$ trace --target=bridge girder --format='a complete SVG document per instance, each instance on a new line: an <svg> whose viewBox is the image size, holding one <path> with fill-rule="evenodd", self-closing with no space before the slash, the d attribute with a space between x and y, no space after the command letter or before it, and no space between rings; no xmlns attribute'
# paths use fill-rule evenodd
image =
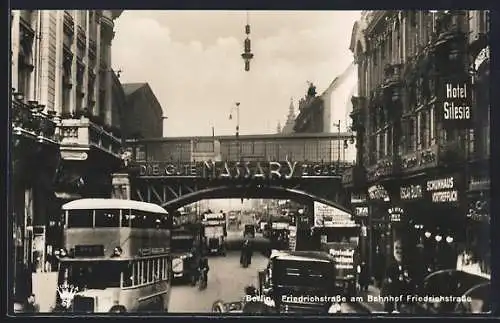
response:
<svg viewBox="0 0 500 323"><path fill-rule="evenodd" d="M335 206L346 211L350 209L347 197L339 179L301 179L271 182L267 181L255 181L243 182L196 179L136 179L132 186L132 199L168 206L180 205L186 201L192 201L184 205L203 199L216 198L296 198L306 200L316 200L335 204Z"/></svg>

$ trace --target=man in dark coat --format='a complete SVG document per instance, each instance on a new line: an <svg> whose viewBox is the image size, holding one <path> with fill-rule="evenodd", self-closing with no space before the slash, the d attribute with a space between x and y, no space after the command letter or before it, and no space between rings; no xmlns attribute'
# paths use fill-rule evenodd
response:
<svg viewBox="0 0 500 323"><path fill-rule="evenodd" d="M407 293L408 291L408 286L409 276L407 268L403 265L402 258L402 246L400 241L394 241L394 247L393 254L394 258L386 270L385 277L383 292L384 296L389 296L398 297ZM386 312L400 311L402 302L386 302L384 307Z"/></svg>
<svg viewBox="0 0 500 323"><path fill-rule="evenodd" d="M243 242L241 254L240 259L240 264L243 264L243 261L246 257L248 260L248 264L251 264L251 259L253 255L252 245L250 239L246 238Z"/></svg>
<svg viewBox="0 0 500 323"><path fill-rule="evenodd" d="M367 291L370 283L370 278L366 262L364 261L363 260L359 266L359 281L360 289L363 291Z"/></svg>

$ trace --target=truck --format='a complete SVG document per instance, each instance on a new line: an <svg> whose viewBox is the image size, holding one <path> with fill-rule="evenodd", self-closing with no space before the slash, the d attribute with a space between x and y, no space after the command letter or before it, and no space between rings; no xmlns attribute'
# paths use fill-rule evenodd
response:
<svg viewBox="0 0 500 323"><path fill-rule="evenodd" d="M221 213L208 213L203 215L202 223L203 231L203 235L206 240L206 248L210 254L219 254L225 256L226 252L225 238L227 235L226 222L226 218L225 214Z"/></svg>

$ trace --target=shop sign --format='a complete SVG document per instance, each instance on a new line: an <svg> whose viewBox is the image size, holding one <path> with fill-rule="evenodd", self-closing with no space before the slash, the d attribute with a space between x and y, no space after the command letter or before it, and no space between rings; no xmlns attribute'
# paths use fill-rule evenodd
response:
<svg viewBox="0 0 500 323"><path fill-rule="evenodd" d="M388 202L390 199L389 195L385 188L381 185L373 185L375 186L371 186L368 190L368 195L370 200L379 200Z"/></svg>
<svg viewBox="0 0 500 323"><path fill-rule="evenodd" d="M469 80L465 81L454 81L450 80L443 83L442 88L443 93L442 112L441 118L445 127L449 129L460 129L469 128L473 119L472 103L471 96L471 84Z"/></svg>
<svg viewBox="0 0 500 323"><path fill-rule="evenodd" d="M340 247L330 248L329 253L334 257L337 269L353 269L354 267L354 258L355 250L351 248L347 247L347 248L339 246Z"/></svg>
<svg viewBox="0 0 500 323"><path fill-rule="evenodd" d="M400 199L403 200L409 201L410 200L418 200L423 198L423 190L422 185L410 185L408 186L404 186L400 187Z"/></svg>
<svg viewBox="0 0 500 323"><path fill-rule="evenodd" d="M358 217L367 217L369 212L368 211L368 206L357 206L359 207L355 207L355 216Z"/></svg>
<svg viewBox="0 0 500 323"><path fill-rule="evenodd" d="M477 191L486 190L490 189L491 183L490 178L488 177L471 177L470 181L469 182L469 191Z"/></svg>
<svg viewBox="0 0 500 323"><path fill-rule="evenodd" d="M351 204L357 204L366 203L367 199L367 198L366 194L351 194Z"/></svg>
<svg viewBox="0 0 500 323"><path fill-rule="evenodd" d="M330 177L334 178L338 177L337 165L333 163L306 163L287 161L257 161L253 162L211 161L206 161L202 162L173 163L169 162L145 162L139 163L139 176L156 177L189 178L210 178L233 179L280 179L326 177Z"/></svg>
<svg viewBox="0 0 500 323"><path fill-rule="evenodd" d="M389 209L388 210L388 211L391 223L392 222L401 222L402 218L402 217L404 214L404 210L400 207L393 207Z"/></svg>
<svg viewBox="0 0 500 323"><path fill-rule="evenodd" d="M485 61L489 61L490 57L490 50L488 45L487 47L483 48L476 57L474 61L474 67L476 71L477 71Z"/></svg>
<svg viewBox="0 0 500 323"><path fill-rule="evenodd" d="M445 177L446 178L435 179L427 181L426 186L426 191L430 193L431 201L434 203L458 203L458 196L457 181L455 176Z"/></svg>

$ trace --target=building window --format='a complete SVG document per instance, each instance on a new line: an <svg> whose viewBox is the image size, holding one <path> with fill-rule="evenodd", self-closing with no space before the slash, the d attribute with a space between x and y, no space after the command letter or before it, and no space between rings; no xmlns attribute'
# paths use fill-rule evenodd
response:
<svg viewBox="0 0 500 323"><path fill-rule="evenodd" d="M386 145L387 149L387 156L392 156L393 154L393 128L391 125L387 130L387 141Z"/></svg>
<svg viewBox="0 0 500 323"><path fill-rule="evenodd" d="M369 155L369 164L372 165L376 162L377 140L377 135L374 134L370 136Z"/></svg>
<svg viewBox="0 0 500 323"><path fill-rule="evenodd" d="M436 124L435 111L435 107L433 104L430 109L429 117L430 131L430 137L431 145L434 144L435 144L436 138Z"/></svg>
<svg viewBox="0 0 500 323"><path fill-rule="evenodd" d="M424 149L428 148L430 145L430 122L429 111L421 111L419 114L419 140L420 146L423 150Z"/></svg>
<svg viewBox="0 0 500 323"><path fill-rule="evenodd" d="M32 48L33 44L34 34L29 28L21 24L20 29L20 43L18 57L18 86L17 91L22 93L27 97L29 96L30 86L30 82L32 74L34 67L32 61L33 60L32 53Z"/></svg>
<svg viewBox="0 0 500 323"><path fill-rule="evenodd" d="M378 159L385 157L386 151L386 135L385 131L383 131L378 134Z"/></svg>
<svg viewBox="0 0 500 323"><path fill-rule="evenodd" d="M85 95L83 90L84 82L84 75L85 67L82 62L77 62L77 76L76 97L76 111L81 111L83 102L84 95Z"/></svg>
<svg viewBox="0 0 500 323"><path fill-rule="evenodd" d="M93 73L89 73L88 83L87 98L87 106L89 110L90 111L94 111L95 105L95 97L94 99L95 91L95 76Z"/></svg>
<svg viewBox="0 0 500 323"><path fill-rule="evenodd" d="M406 126L406 135L405 150L407 153L411 152L415 150L416 136L416 129L415 120L412 118L407 121Z"/></svg>
<svg viewBox="0 0 500 323"><path fill-rule="evenodd" d="M65 54L64 58L63 67L63 73L62 96L62 113L71 113L71 102L70 97L72 85L72 76L71 72L72 58L72 54Z"/></svg>

